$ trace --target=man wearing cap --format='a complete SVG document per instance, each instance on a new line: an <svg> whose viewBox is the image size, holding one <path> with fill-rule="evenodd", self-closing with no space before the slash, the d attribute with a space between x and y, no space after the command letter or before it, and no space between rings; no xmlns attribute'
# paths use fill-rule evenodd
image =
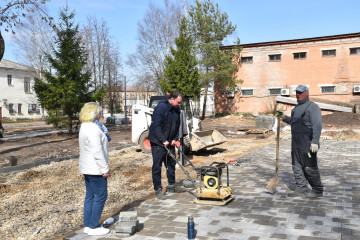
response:
<svg viewBox="0 0 360 240"><path fill-rule="evenodd" d="M285 115L282 117L283 121L291 125L292 141L291 153L292 159L292 166L295 178L296 186L294 193L295 196L300 196L310 198L317 198L323 196L323 188L317 163L317 154L319 147L319 141L322 128L322 118L321 111L318 105L309 100L309 90L307 86L303 85L299 85L296 89L296 96L298 104L293 109L291 113L291 117ZM310 192L307 187L308 183L311 185L312 189Z"/></svg>

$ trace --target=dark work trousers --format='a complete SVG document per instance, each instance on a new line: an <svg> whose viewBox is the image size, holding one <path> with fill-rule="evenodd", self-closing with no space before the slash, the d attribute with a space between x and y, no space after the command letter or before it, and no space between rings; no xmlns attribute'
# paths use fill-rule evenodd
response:
<svg viewBox="0 0 360 240"><path fill-rule="evenodd" d="M293 119L291 124L292 134L292 149L291 153L292 159L292 166L294 174L296 185L295 191L299 191L302 192L307 190L307 182L311 185L313 191L317 193L323 192L323 186L321 182L320 174L317 163L317 154L310 151L311 142L312 138L312 130L305 126L301 117L298 119Z"/></svg>
<svg viewBox="0 0 360 240"><path fill-rule="evenodd" d="M167 174L168 184L170 185L174 185L175 183L175 169L176 161L168 155L167 151L164 146L160 146L152 142L151 143L151 147L152 155L153 159L152 174L154 189L156 192L158 189L162 189L161 180L161 173L162 163L164 162L165 166L167 169ZM175 155L175 149L173 146L169 146L170 151Z"/></svg>

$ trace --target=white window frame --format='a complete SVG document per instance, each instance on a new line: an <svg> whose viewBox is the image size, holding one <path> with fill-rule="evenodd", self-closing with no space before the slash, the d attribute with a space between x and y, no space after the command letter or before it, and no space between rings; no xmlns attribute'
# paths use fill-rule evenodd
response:
<svg viewBox="0 0 360 240"><path fill-rule="evenodd" d="M269 95L272 96L277 96L281 95L281 89L283 88L279 87L273 87L268 89L269 91ZM279 93L277 94L273 94L272 95L271 90L279 90Z"/></svg>
<svg viewBox="0 0 360 240"><path fill-rule="evenodd" d="M321 85L317 85L321 88L320 89L321 94L336 93L336 86L332 84L323 84ZM324 92L325 87L326 88L333 88L333 92Z"/></svg>
<svg viewBox="0 0 360 240"><path fill-rule="evenodd" d="M331 57L336 57L336 55L337 49L336 49L332 48L334 49L322 49L321 51L322 57L326 58ZM324 55L324 51L325 53L327 51L334 51L335 53L335 55Z"/></svg>
<svg viewBox="0 0 360 240"><path fill-rule="evenodd" d="M252 64L253 62L253 56L243 56L240 58L241 64ZM244 61L243 60L246 59L251 59L251 61L246 61L248 60Z"/></svg>
<svg viewBox="0 0 360 240"><path fill-rule="evenodd" d="M23 104L19 103L17 105L17 110L18 114L22 114L22 105Z"/></svg>
<svg viewBox="0 0 360 240"><path fill-rule="evenodd" d="M40 109L39 104L28 104L28 113L31 114L40 113Z"/></svg>
<svg viewBox="0 0 360 240"><path fill-rule="evenodd" d="M7 75L8 84L9 86L13 86L13 82L12 75L8 74L10 75Z"/></svg>
<svg viewBox="0 0 360 240"><path fill-rule="evenodd" d="M254 88L248 87L242 87L241 90L241 96L254 96ZM244 91L248 91L251 90L252 92L252 94L250 95L246 95L248 94L244 95L243 93Z"/></svg>
<svg viewBox="0 0 360 240"><path fill-rule="evenodd" d="M293 59L296 60L302 60L307 59L307 52L294 52L293 55ZM305 54L305 57L300 57L300 54ZM298 56L296 59L295 54L299 54L299 58Z"/></svg>
<svg viewBox="0 0 360 240"><path fill-rule="evenodd" d="M269 62L281 62L281 55L283 54L268 54L269 60ZM280 59L278 59L272 60L271 57L273 56L280 56Z"/></svg>
<svg viewBox="0 0 360 240"><path fill-rule="evenodd" d="M349 55L360 55L360 47L350 47L349 50ZM351 53L351 50L355 49L356 49L356 53Z"/></svg>
<svg viewBox="0 0 360 240"><path fill-rule="evenodd" d="M24 89L25 93L31 93L31 79L28 77L24 77Z"/></svg>
<svg viewBox="0 0 360 240"><path fill-rule="evenodd" d="M9 114L16 114L17 110L17 108L16 110L17 105L12 103L10 103L9 102L8 107Z"/></svg>

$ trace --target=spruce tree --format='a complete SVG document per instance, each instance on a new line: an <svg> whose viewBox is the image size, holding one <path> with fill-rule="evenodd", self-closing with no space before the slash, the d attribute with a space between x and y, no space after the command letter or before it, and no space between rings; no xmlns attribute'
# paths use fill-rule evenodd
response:
<svg viewBox="0 0 360 240"><path fill-rule="evenodd" d="M167 56L165 62L164 74L165 78L160 81L161 89L164 92L170 92L175 90L179 90L181 92L185 95L192 96L195 98L199 98L201 88L199 82L199 76L196 59L193 53L194 42L192 37L188 30L187 20L183 17L181 21L180 30L179 36L175 40L176 49L171 48L171 56Z"/></svg>
<svg viewBox="0 0 360 240"><path fill-rule="evenodd" d="M204 93L204 97L202 119L205 117L206 104L208 88L214 84L222 88L226 88L230 89L235 87L236 83L242 81L236 81L235 74L238 68L238 58L240 55L241 48L235 48L231 50L222 50L223 41L229 36L232 35L236 28L228 19L228 15L219 11L218 4L214 5L211 0L199 1L197 0L195 5L190 8L189 14L190 18L189 23L191 31L195 39L195 43L197 51L198 60L201 71L200 76L201 82L205 88Z"/></svg>
<svg viewBox="0 0 360 240"><path fill-rule="evenodd" d="M44 72L45 79L35 79L34 89L42 105L48 112L47 122L57 127L67 128L71 135L73 127L73 121L78 119L78 115L84 103L92 100L91 95L92 94L89 90L89 82L91 75L89 71L85 71L85 67L87 58L86 53L81 42L81 38L78 33L78 25L74 23L74 12L68 12L68 8L60 11L60 20L59 27L55 39L56 49L53 49L53 54L46 55L51 67L56 72Z"/></svg>

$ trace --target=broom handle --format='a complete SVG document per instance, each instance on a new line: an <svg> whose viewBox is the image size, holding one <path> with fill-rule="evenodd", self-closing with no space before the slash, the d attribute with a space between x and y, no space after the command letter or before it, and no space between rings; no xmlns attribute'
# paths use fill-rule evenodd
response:
<svg viewBox="0 0 360 240"><path fill-rule="evenodd" d="M280 130L280 116L278 116L277 119L277 130L276 145L276 175L278 175L279 161L279 146Z"/></svg>

